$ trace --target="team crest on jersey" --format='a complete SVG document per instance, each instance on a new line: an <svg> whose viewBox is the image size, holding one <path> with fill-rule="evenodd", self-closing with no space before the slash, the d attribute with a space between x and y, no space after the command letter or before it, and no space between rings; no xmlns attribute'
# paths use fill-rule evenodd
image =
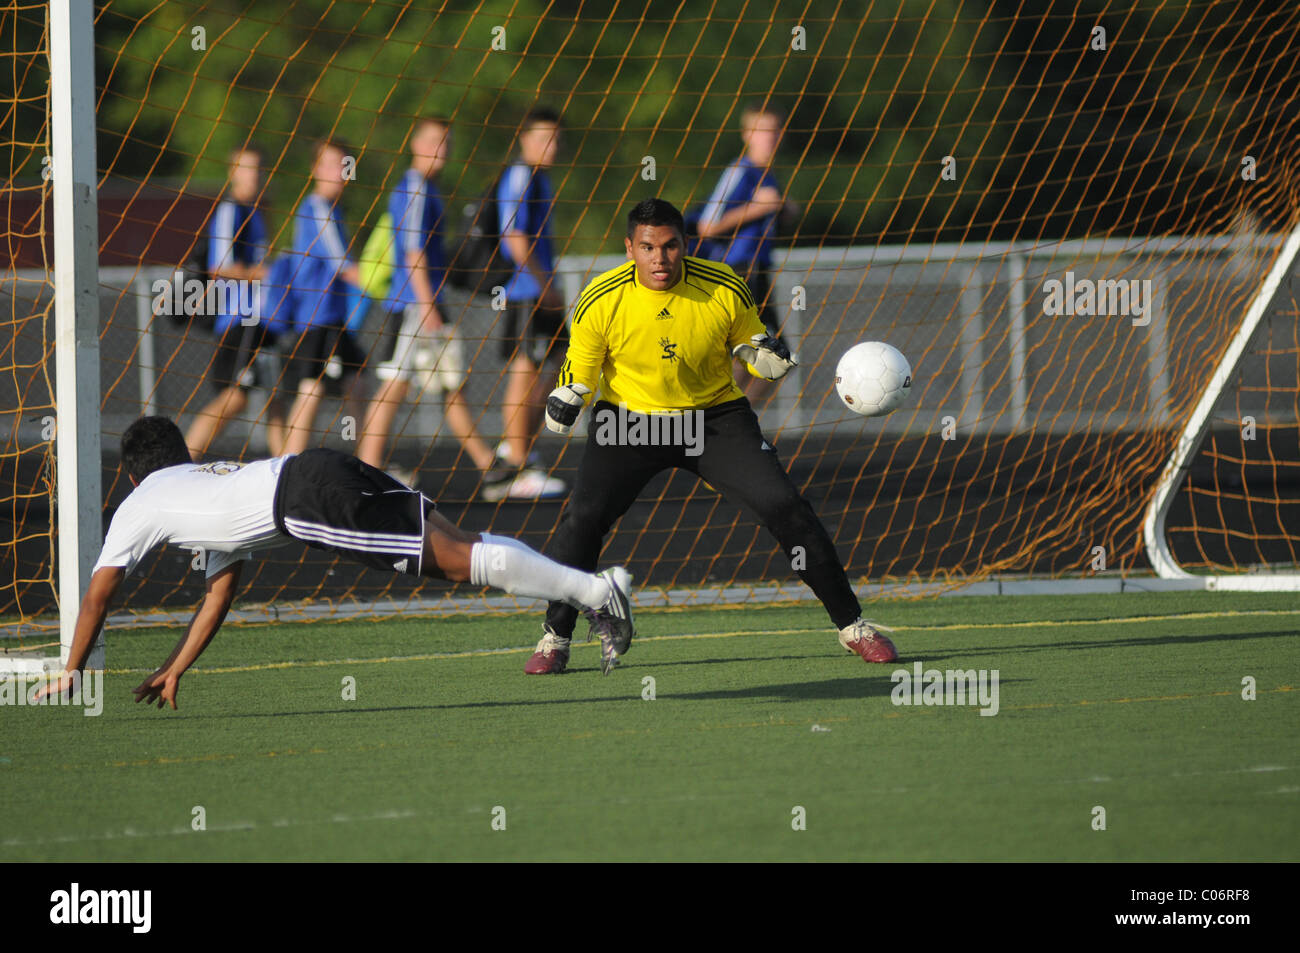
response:
<svg viewBox="0 0 1300 953"><path fill-rule="evenodd" d="M243 468L245 464L239 462L227 461L217 461L196 467L196 472L210 473L216 475L226 475L237 471Z"/></svg>
<svg viewBox="0 0 1300 953"><path fill-rule="evenodd" d="M662 359L675 363L678 359L676 352L677 343L670 341L666 336L660 339L659 343L663 350Z"/></svg>

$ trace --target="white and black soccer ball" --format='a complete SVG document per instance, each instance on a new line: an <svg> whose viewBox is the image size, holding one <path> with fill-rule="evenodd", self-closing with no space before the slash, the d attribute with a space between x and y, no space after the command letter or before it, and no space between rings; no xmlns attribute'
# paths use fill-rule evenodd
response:
<svg viewBox="0 0 1300 953"><path fill-rule="evenodd" d="M880 342L864 342L854 346L844 353L837 365L835 381L836 391L847 408L862 416L883 416L895 410L904 402L912 383L912 371L909 363L902 353L890 345Z"/></svg>

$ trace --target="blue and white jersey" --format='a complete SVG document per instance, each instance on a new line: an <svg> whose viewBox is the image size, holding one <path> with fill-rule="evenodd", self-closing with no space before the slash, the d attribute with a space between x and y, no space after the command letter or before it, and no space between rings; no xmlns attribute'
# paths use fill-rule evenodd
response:
<svg viewBox="0 0 1300 953"><path fill-rule="evenodd" d="M445 272L445 261L442 234L443 205L435 183L425 178L416 169L408 169L391 195L388 204L394 236L394 266L389 293L384 303L389 312L395 313L418 301L406 258L409 253L423 251L427 261L427 273L436 298L440 298Z"/></svg>
<svg viewBox="0 0 1300 953"><path fill-rule="evenodd" d="M255 205L244 205L226 197L220 201L209 223L209 237L206 266L210 276L215 279L218 269L235 264L251 267L263 264L268 251L266 228L261 214ZM225 308L227 295L215 295L218 312L215 316L215 331L219 335L246 317L253 317L255 305L251 295L232 296L229 300L239 302L238 307Z"/></svg>
<svg viewBox="0 0 1300 953"><path fill-rule="evenodd" d="M772 238L776 217L774 213L744 224L731 235L720 235L710 240L711 246L723 254L709 256L725 262L742 275L746 274L755 266L765 270L770 267ZM778 183L770 171L759 168L747 157L741 157L726 168L699 218L703 222L715 222L727 212L752 200L759 189L766 186L779 189Z"/></svg>
<svg viewBox="0 0 1300 953"><path fill-rule="evenodd" d="M347 315L348 286L340 276L340 272L353 264L347 253L347 242L340 209L313 192L303 200L295 213L293 251L296 266L293 279L294 300L294 327L300 332L312 327L334 327L344 325Z"/></svg>
<svg viewBox="0 0 1300 953"><path fill-rule="evenodd" d="M552 272L554 267L550 222L553 203L553 192L548 178L544 170L519 162L509 167L499 181L496 194L498 215L499 234L503 235L510 230L517 230L535 239L533 253L543 271ZM516 262L515 272L506 286L506 301L515 301L538 298L541 290L534 276ZM501 253L506 260L514 261L504 241L501 244Z"/></svg>

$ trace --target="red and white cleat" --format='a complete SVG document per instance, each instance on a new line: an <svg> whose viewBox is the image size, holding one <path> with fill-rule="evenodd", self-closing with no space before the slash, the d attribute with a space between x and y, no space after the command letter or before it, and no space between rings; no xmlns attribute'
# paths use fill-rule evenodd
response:
<svg viewBox="0 0 1300 953"><path fill-rule="evenodd" d="M545 634L539 642L534 653L525 665L525 674L559 674L565 671L569 657L570 640L558 637L550 628L546 627Z"/></svg>
<svg viewBox="0 0 1300 953"><path fill-rule="evenodd" d="M868 663L885 663L897 660L898 654L894 644L879 630L894 631L891 627L861 619L839 631L839 643L849 652L857 655Z"/></svg>

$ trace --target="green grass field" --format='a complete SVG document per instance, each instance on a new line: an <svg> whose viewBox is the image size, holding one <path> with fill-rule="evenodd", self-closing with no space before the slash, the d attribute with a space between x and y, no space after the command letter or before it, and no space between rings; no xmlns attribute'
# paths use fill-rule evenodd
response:
<svg viewBox="0 0 1300 953"><path fill-rule="evenodd" d="M1293 595L1181 594L957 599L875 604L869 614L899 627L900 663L870 667L841 651L819 606L640 613L640 636L619 670L602 678L597 645L575 642L569 675L526 678L521 669L540 625L537 616L244 627L224 630L181 685L179 712L135 706L129 690L171 650L176 631L111 631L104 714L85 718L79 708L0 708L0 787L9 811L0 860L1082 860L1295 860L1300 858L1300 718L1300 606ZM920 659L926 667L999 670L1000 712L984 718L975 707L898 707L890 702L890 672ZM1257 700L1242 700L1244 676L1257 681ZM190 829L195 805L206 812L206 831ZM346 676L356 679L356 701L341 698ZM796 805L806 810L806 830L791 829ZM1095 806L1106 810L1106 831L1092 829ZM642 699L644 677L655 678L655 700ZM505 808L505 830L492 829L496 807Z"/></svg>

